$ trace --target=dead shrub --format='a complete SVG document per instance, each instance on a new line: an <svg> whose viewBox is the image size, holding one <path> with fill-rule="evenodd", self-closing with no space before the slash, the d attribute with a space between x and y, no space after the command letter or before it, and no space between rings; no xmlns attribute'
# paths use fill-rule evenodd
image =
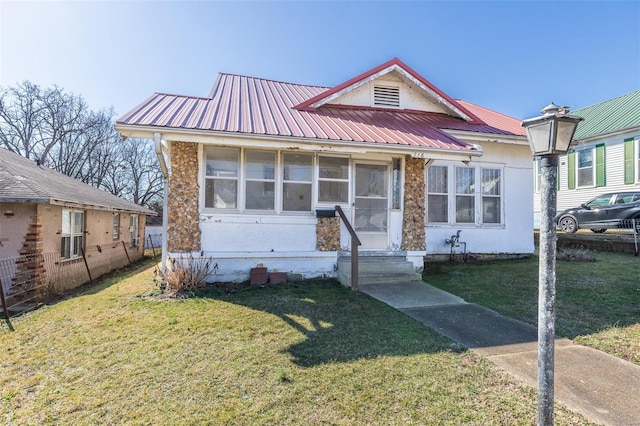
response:
<svg viewBox="0 0 640 426"><path fill-rule="evenodd" d="M588 248L578 247L564 247L557 251L556 258L558 260L564 261L585 262L595 262L595 258L590 254Z"/></svg>
<svg viewBox="0 0 640 426"><path fill-rule="evenodd" d="M163 274L160 266L156 266L154 280L164 292L175 294L199 290L204 288L208 281L209 276L216 273L218 268L218 264L214 262L213 257L204 257L204 252L200 252L200 256L196 257L191 253L181 254L176 257L169 257L167 266Z"/></svg>

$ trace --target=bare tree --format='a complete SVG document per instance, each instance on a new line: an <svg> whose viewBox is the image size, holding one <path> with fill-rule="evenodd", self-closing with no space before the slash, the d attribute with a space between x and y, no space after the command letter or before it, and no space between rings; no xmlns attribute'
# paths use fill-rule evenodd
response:
<svg viewBox="0 0 640 426"><path fill-rule="evenodd" d="M150 143L141 139L120 140L119 134L113 128L114 109L91 111L81 96L66 93L58 87L43 89L27 81L14 87L0 88L0 145L23 156L41 160L49 167L74 178L142 205L150 205L161 198L162 176Z"/></svg>

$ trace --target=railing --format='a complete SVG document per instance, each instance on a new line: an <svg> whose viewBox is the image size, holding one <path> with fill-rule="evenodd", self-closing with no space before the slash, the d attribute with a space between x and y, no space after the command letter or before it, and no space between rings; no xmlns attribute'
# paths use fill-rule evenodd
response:
<svg viewBox="0 0 640 426"><path fill-rule="evenodd" d="M358 290L358 247L362 244L349 221L340 206L336 204L335 209L338 213L351 237L351 286L353 290Z"/></svg>
<svg viewBox="0 0 640 426"><path fill-rule="evenodd" d="M126 242L117 241L107 244L89 246L81 250L81 256L71 259L61 259L59 251L32 254L0 259L0 317L5 319L10 330L12 330L9 317L33 309L51 300L56 296L87 282L91 282L96 278L112 270L130 264L141 256L144 249L127 247Z"/></svg>

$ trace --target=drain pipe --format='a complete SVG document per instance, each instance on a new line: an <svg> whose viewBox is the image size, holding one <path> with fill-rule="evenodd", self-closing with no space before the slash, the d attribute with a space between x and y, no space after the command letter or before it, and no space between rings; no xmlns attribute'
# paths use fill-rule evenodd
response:
<svg viewBox="0 0 640 426"><path fill-rule="evenodd" d="M161 134L157 132L154 135L154 142L155 150L162 173L163 177L163 206L162 229L163 239L162 237L161 270L163 277L166 271L167 255L167 243L168 237L167 233L168 223L168 182L169 174L162 147Z"/></svg>

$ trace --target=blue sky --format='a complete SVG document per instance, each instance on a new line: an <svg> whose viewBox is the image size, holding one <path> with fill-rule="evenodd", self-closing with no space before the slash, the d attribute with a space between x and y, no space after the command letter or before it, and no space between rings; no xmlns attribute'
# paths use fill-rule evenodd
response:
<svg viewBox="0 0 640 426"><path fill-rule="evenodd" d="M576 109L640 89L640 1L525 1L319 2L297 1L278 2L160 1L1 1L0 6L0 86L12 86L25 79L45 87L55 85L84 97L92 109L113 107L120 116L157 91L206 97L218 71L313 85L334 86L396 56L449 95L522 119L537 115L550 101Z"/></svg>

